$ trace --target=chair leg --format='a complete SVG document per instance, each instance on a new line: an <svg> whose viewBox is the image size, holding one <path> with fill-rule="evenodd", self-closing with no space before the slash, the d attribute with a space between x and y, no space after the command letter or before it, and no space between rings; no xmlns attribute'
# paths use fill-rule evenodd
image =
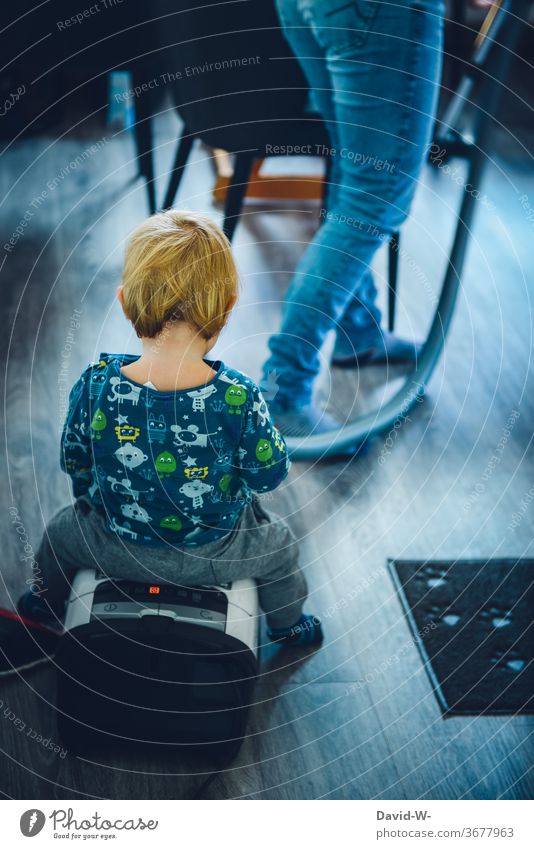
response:
<svg viewBox="0 0 534 849"><path fill-rule="evenodd" d="M154 175L154 164L152 142L152 121L151 117L140 118L137 114L134 130L134 136L137 154L137 160L139 175L146 179L149 211L152 215L156 210L155 182Z"/></svg>
<svg viewBox="0 0 534 849"><path fill-rule="evenodd" d="M163 202L163 209L171 208L183 176L185 167L193 145L194 138L184 126L183 132L178 142L175 154L175 157L168 185Z"/></svg>
<svg viewBox="0 0 534 849"><path fill-rule="evenodd" d="M388 331L393 332L395 324L396 302L398 277L398 259L400 243L400 233L396 231L392 236L388 244Z"/></svg>
<svg viewBox="0 0 534 849"><path fill-rule="evenodd" d="M223 229L229 240L231 240L238 222L247 188L254 162L255 156L249 153L242 153L235 156L234 172L229 184L225 201Z"/></svg>
<svg viewBox="0 0 534 849"><path fill-rule="evenodd" d="M323 185L322 190L322 203L324 208L326 208L329 191L332 172L332 156L324 156L325 162L325 173Z"/></svg>
<svg viewBox="0 0 534 849"><path fill-rule="evenodd" d="M153 145L153 117L157 112L159 94L149 91L143 93L136 99L135 110L134 136L139 174L146 179L149 211L152 215L156 210L156 190ZM132 74L134 84L140 83L146 79L147 69L140 66L135 66Z"/></svg>

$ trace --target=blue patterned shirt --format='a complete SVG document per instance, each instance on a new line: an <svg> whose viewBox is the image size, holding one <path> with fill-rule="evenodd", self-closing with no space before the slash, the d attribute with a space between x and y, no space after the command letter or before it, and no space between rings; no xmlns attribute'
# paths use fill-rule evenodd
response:
<svg viewBox="0 0 534 849"><path fill-rule="evenodd" d="M233 528L253 492L263 493L276 488L288 474L289 462L284 441L273 423L266 403L259 389L250 378L218 361L205 361L216 373L206 385L178 391L162 392L126 378L120 369L139 358L131 355L101 354L99 362L87 368L72 389L61 442L61 467L72 477L74 496L87 495L97 509L105 515L109 530L129 540L149 544L173 543L179 546L201 545L223 537Z"/></svg>

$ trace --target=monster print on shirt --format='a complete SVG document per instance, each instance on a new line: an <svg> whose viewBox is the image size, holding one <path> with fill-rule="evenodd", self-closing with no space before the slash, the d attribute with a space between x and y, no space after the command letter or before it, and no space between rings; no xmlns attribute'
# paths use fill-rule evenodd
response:
<svg viewBox="0 0 534 849"><path fill-rule="evenodd" d="M160 414L157 416L151 411L148 416L148 438L150 442L165 443L167 436L167 425L164 416Z"/></svg>
<svg viewBox="0 0 534 849"><path fill-rule="evenodd" d="M190 424L185 428L179 425L171 425L170 429L174 434L174 444L180 446L196 447L197 446L205 448L207 446L208 434L204 433L199 433L199 427L194 424Z"/></svg>
<svg viewBox="0 0 534 849"><path fill-rule="evenodd" d="M126 443L115 451L115 457L127 468L131 470L136 468L147 460L148 460L148 455L144 454L140 448L135 446L133 443Z"/></svg>
<svg viewBox="0 0 534 849"><path fill-rule="evenodd" d="M114 428L117 438L119 442L126 441L135 442L141 432L140 428L131 425L125 420ZM119 415L118 419L125 419L127 418Z"/></svg>
<svg viewBox="0 0 534 849"><path fill-rule="evenodd" d="M97 364L86 369L72 390L61 442L61 465L72 478L75 497L88 497L105 518L109 531L138 544L198 546L221 538L231 531L253 492L264 492L276 488L288 473L289 462L284 441L271 419L267 405L258 388L249 377L218 362L206 361L216 374L206 385L174 392L160 392L151 386L144 386L123 378L122 367L136 360L135 356L102 354Z"/></svg>
<svg viewBox="0 0 534 849"><path fill-rule="evenodd" d="M205 401L218 390L215 385L211 384L201 389L194 390L186 393L188 397L193 399L192 410L198 412L205 412Z"/></svg>

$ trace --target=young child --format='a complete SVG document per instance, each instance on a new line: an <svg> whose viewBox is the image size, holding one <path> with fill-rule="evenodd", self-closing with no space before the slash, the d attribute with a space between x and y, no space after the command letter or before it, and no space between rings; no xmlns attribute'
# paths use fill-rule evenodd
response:
<svg viewBox="0 0 534 849"><path fill-rule="evenodd" d="M267 615L270 639L293 645L319 643L322 637L319 619L301 612L307 594L306 581L299 568L297 543L285 522L267 512L257 495L275 489L288 474L289 462L284 442L257 387L247 375L206 357L226 323L237 297L237 274L229 243L219 228L205 216L172 210L153 215L134 231L127 245L122 286L118 290L119 302L143 344L142 356L101 354L98 362L86 369L71 391L69 408L62 436L61 466L72 479L75 502L59 512L48 525L36 557L44 582L44 593L27 593L18 601L20 614L43 621L61 620L73 573L83 567L99 567L108 577L166 581L185 585L218 584L249 576L257 580L260 604Z"/></svg>

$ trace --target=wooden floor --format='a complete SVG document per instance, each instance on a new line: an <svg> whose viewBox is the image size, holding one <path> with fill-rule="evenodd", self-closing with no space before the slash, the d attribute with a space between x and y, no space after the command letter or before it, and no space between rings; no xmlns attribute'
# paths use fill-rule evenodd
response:
<svg viewBox="0 0 534 849"><path fill-rule="evenodd" d="M54 682L51 669L43 668L2 682L0 720L0 793L12 798L185 798L200 792L209 798L350 799L532 798L534 717L442 718L385 567L387 557L441 558L533 555L532 454L533 388L532 369L533 228L519 197L527 195L534 206L534 179L517 144L508 144L490 166L468 256L461 297L446 350L426 398L392 436L388 455L380 438L363 458L351 462L297 463L274 503L301 539L302 557L311 588L309 609L324 618L326 644L311 656L282 655L267 646L263 653L263 673L247 739L235 763L201 790L214 765L155 755L150 759L112 755L92 761L49 751L19 730L6 707L27 726L59 744L52 711ZM69 498L68 482L57 467L58 436L64 408L61 391L99 351L137 350L115 301L125 234L147 214L144 188L135 178L132 137L126 135L107 141L75 167L68 164L100 139L95 131L62 140L24 140L0 158L1 246L26 216L26 227L11 253L1 250L1 345L6 367L5 445L7 469L2 494L0 603L10 607L25 585L22 551L7 510L14 504L35 548L45 520ZM241 301L217 353L257 377L269 334L278 324L281 298L300 252L316 226L317 208L290 205L277 210L248 205L235 240L243 286ZM399 330L421 336L427 327L450 240L453 216L461 191L452 175L441 172L425 172L402 244ZM375 372L349 377L324 371L318 391L338 415L352 415L382 396L383 375ZM197 149L178 198L186 206L210 211L211 171L204 151ZM169 168L177 119L169 115L159 121L158 172ZM507 528L527 498L516 529ZM384 274L384 257L376 261L377 279Z"/></svg>

